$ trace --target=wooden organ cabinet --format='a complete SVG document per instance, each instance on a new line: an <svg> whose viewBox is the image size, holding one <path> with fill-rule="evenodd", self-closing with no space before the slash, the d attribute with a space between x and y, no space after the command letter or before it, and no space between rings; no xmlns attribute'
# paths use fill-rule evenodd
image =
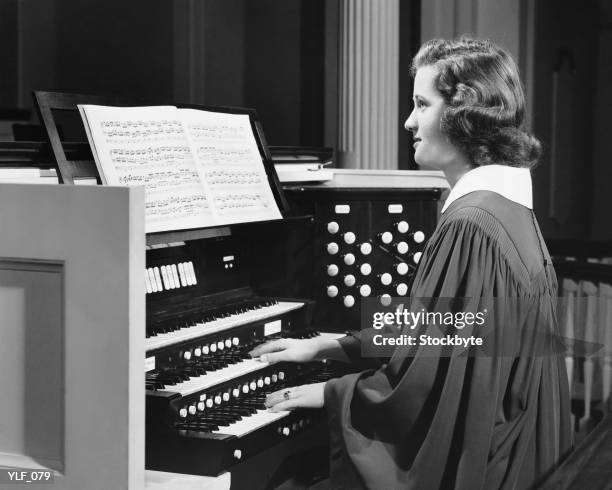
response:
<svg viewBox="0 0 612 490"><path fill-rule="evenodd" d="M135 377L142 379L144 402L134 414L147 422L143 458L147 470L212 477L230 474L231 488L273 488L287 481L313 482L326 476L328 459L325 410L300 410L289 413L269 413L262 404L266 394L284 387L320 381L344 374L349 367L326 362L269 365L250 358L248 352L257 344L276 337L341 337L347 329L359 329L360 298L406 295L423 247L435 226L443 179L437 173L419 172L354 173L339 171L336 179L326 184L280 188L262 133L259 148L284 219L198 229L147 234L143 287L146 304L143 355ZM92 97L38 93L37 100L61 178L68 183L83 177L95 177L92 159L68 161L52 115L56 109L74 112L78 103L91 102ZM108 367L101 363L97 368L102 372ZM80 188L79 193L99 190ZM129 323L123 329L137 328Z"/></svg>

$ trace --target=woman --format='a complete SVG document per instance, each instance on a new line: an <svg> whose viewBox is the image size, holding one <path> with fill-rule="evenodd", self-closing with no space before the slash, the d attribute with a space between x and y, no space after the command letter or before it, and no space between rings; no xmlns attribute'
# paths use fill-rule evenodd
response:
<svg viewBox="0 0 612 490"><path fill-rule="evenodd" d="M486 343L482 349L458 350L426 347L398 348L387 365L320 384L307 385L271 394L267 402L271 410L326 406L331 434L331 483L333 488L456 488L461 489L528 488L538 484L554 467L570 447L569 402L565 368L556 339L556 276L533 213L529 167L536 163L540 150L539 142L522 130L525 103L517 68L509 53L488 41L462 39L425 42L413 60L414 108L404 127L413 133L416 163L444 171L451 188L438 225L424 251L411 291L412 298L429 298L428 307L441 312L445 302L439 298L465 298L459 310L488 313L485 330L470 329ZM252 353L268 361L305 361L320 358L360 361L361 335L353 335L339 341L282 340L263 345ZM434 330L423 327L427 335Z"/></svg>

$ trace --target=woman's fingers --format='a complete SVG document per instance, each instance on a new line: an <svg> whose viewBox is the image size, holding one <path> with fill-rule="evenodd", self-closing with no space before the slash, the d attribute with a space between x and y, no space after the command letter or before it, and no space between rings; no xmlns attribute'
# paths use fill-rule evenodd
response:
<svg viewBox="0 0 612 490"><path fill-rule="evenodd" d="M282 350L286 348L286 339L280 339L269 342L263 344L258 346L249 353L252 357L261 357L262 355Z"/></svg>
<svg viewBox="0 0 612 490"><path fill-rule="evenodd" d="M296 387L288 388L274 392L267 396L265 406L272 411L289 410L300 407L300 399L301 387L297 386Z"/></svg>
<svg viewBox="0 0 612 490"><path fill-rule="evenodd" d="M266 399L266 406L270 411L291 410L302 407L307 408L319 408L324 406L324 392L325 382L311 384L282 389L270 394Z"/></svg>

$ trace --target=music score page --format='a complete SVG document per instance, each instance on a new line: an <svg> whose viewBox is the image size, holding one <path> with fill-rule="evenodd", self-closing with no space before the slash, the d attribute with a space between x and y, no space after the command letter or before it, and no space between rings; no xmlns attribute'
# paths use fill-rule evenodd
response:
<svg viewBox="0 0 612 490"><path fill-rule="evenodd" d="M282 218L268 182L266 173L247 115L182 109L171 106L139 107L115 107L83 105L79 107L102 182L108 185L143 185L145 189L145 226L147 233L194 228Z"/></svg>

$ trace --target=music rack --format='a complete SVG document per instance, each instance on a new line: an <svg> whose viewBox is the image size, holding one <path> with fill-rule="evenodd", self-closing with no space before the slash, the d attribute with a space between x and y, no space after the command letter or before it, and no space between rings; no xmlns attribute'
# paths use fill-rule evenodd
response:
<svg viewBox="0 0 612 490"><path fill-rule="evenodd" d="M248 115L255 138L264 166L273 195L283 218L289 217L289 205L283 193L263 131L257 112L253 109L224 106L208 106L193 104L184 104L155 102L131 99L125 97L38 91L34 91L34 97L38 112L46 133L51 150L56 161L59 183L74 184L76 179L95 179L99 185L101 180L92 154L87 159L80 154L78 159L68 159L67 144L61 140L59 130L58 113L70 113L81 121L77 105L82 104L88 104L123 107L161 105L172 105L176 107L227 113ZM203 233L204 237L225 235L230 226L214 226L200 229L221 228L220 233L212 230L208 233ZM169 234L193 234L178 230ZM200 238L196 233L195 238Z"/></svg>

